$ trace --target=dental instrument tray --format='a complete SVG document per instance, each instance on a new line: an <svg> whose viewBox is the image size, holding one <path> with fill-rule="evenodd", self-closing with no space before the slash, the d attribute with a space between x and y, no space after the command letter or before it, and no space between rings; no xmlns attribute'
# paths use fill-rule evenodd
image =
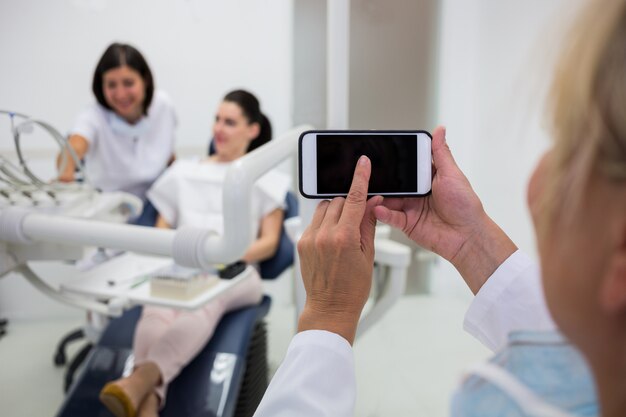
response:
<svg viewBox="0 0 626 417"><path fill-rule="evenodd" d="M215 271L206 271L185 267L175 264L171 264L156 271L149 275L150 281L150 292L151 296L165 298L169 298L181 300L189 300L199 295L203 292L215 286L220 281Z"/></svg>
<svg viewBox="0 0 626 417"><path fill-rule="evenodd" d="M66 278L60 285L61 292L70 295L78 295L100 300L123 300L126 305L145 304L184 309L197 309L234 285L253 276L253 267L249 266L233 279L219 279L215 271L202 271L175 265L171 258L125 252L85 271L66 264L62 273ZM202 278L207 274L213 278ZM187 278L189 282L181 282Z"/></svg>

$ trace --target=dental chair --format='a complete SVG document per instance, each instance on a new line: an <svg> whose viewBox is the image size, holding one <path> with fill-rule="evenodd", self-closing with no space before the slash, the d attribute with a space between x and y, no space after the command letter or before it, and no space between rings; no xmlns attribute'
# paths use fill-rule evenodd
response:
<svg viewBox="0 0 626 417"><path fill-rule="evenodd" d="M264 319L272 303L268 296L264 296L260 304L228 313L222 319L210 341L170 384L165 405L160 416L209 416L234 417L252 416L260 401L268 384L267 344ZM115 379L132 370L132 345L134 330L141 313L141 307L136 307L125 312L121 317L112 319L96 345L85 355L86 362L78 377L70 385L66 399L58 413L58 417L98 416L109 417L113 415L99 402L98 395L105 383ZM277 253L271 258L260 264L262 279L276 279L293 263L294 246L287 236L283 227ZM286 199L285 220L298 215L298 201L292 193L288 193Z"/></svg>
<svg viewBox="0 0 626 417"><path fill-rule="evenodd" d="M87 356L93 347L93 343L89 340L98 336L88 335L84 326L68 333L59 341L52 360L56 366L62 366L67 364L64 380L64 392L67 393L73 381L75 373L84 362ZM269 280L274 279L293 263L294 251L293 243L287 236L283 226L277 251L275 256L260 263L261 278ZM140 216L130 221L131 224L150 227L155 225L158 215L157 210L149 200L145 200ZM286 195L284 220L298 215L298 201L294 194L290 192ZM69 344L87 338L86 343L81 347L68 363L66 351ZM215 154L215 145L212 137L208 149L208 155Z"/></svg>

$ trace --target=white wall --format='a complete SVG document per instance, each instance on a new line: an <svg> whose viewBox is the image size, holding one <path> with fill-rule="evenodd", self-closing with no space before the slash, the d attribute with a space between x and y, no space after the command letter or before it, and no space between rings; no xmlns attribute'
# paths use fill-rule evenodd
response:
<svg viewBox="0 0 626 417"><path fill-rule="evenodd" d="M526 205L526 184L536 162L550 144L545 96L552 76L554 63L559 53L562 37L581 0L471 0L442 0L438 108L439 122L446 125L448 142L454 155L482 200L488 213L494 218L521 248L531 254L535 253L534 237ZM439 291L457 291L464 294L470 294L449 266L443 264L434 270L434 286Z"/></svg>
<svg viewBox="0 0 626 417"><path fill-rule="evenodd" d="M349 125L351 129L430 129L437 108L432 105L437 86L438 18L440 0L351 0L350 33L350 100Z"/></svg>
<svg viewBox="0 0 626 417"><path fill-rule="evenodd" d="M178 132L179 146L205 146L209 136L215 109L222 96L231 89L239 87L247 88L258 95L277 132L285 131L291 124L291 34L292 0L185 1L117 0L64 0L56 1L27 0L16 2L0 2L0 54L3 64L0 68L0 108L24 112L50 122L63 132L70 128L77 113L94 98L91 93L91 80L95 66L104 49L113 41L127 42L137 47L144 55L152 68L157 88L167 91L175 103L180 122ZM6 140L2 138L0 150L6 148Z"/></svg>
<svg viewBox="0 0 626 417"><path fill-rule="evenodd" d="M171 0L61 0L57 1L25 0L16 2L0 1L0 109L22 112L49 122L63 133L70 129L76 115L84 106L94 100L91 91L91 80L96 63L104 50L111 42L118 41L133 44L144 54L152 69L157 88L165 90L171 97L176 107L179 123L177 134L179 154L203 152L210 137L215 108L224 94L233 88L247 88L260 98L263 110L272 121L275 133L280 133L291 127L292 113L292 0ZM0 280L0 316L29 317L64 315L72 311L36 292L20 277L11 275ZM26 149L37 173L45 177L53 175L53 143L44 134L24 136ZM7 155L13 150L6 116L0 114L0 154Z"/></svg>

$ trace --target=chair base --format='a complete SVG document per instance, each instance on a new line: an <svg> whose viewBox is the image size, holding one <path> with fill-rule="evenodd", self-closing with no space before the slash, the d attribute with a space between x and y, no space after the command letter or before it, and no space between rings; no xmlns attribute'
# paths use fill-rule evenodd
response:
<svg viewBox="0 0 626 417"><path fill-rule="evenodd" d="M84 329L80 328L66 335L59 343L55 352L54 359L54 364L57 366L61 366L67 364L67 357L66 353L67 345L77 340L79 340L85 337Z"/></svg>

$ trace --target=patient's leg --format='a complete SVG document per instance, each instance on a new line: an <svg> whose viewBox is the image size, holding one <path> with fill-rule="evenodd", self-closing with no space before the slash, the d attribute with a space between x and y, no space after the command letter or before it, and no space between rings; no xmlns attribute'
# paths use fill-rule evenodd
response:
<svg viewBox="0 0 626 417"><path fill-rule="evenodd" d="M159 400L157 394L153 391L144 398L137 413L137 417L158 417L159 407Z"/></svg>
<svg viewBox="0 0 626 417"><path fill-rule="evenodd" d="M262 279L256 270L252 270L252 276L246 280L232 287L227 291L219 296L217 300L221 303L225 312L229 312L243 307L258 304L261 300L263 293Z"/></svg>
<svg viewBox="0 0 626 417"><path fill-rule="evenodd" d="M209 340L224 313L249 305L257 304L262 296L262 285L259 275L255 271L251 277L235 285L200 309L186 312L150 307L145 307L135 333L135 360L136 368L130 376L107 384L101 393L101 399L116 416L134 416L138 410L140 416L156 414L155 405L163 405L168 384L197 354ZM125 414L116 414L115 407L134 410ZM151 392L157 393L158 397L152 397Z"/></svg>
<svg viewBox="0 0 626 417"><path fill-rule="evenodd" d="M177 310L169 308L150 306L144 306L141 316L136 327L133 342L133 352L136 365L145 362L149 349L161 338L168 328L175 320L179 313Z"/></svg>
<svg viewBox="0 0 626 417"><path fill-rule="evenodd" d="M154 390L161 380L161 373L157 363L146 361L148 351L152 345L156 344L174 320L178 313L173 309L145 306L136 327L133 344L133 351L135 358L135 368L130 376L107 383L100 393L100 400L118 417L131 417L136 415L139 408L147 408L141 407L149 393L153 395Z"/></svg>
<svg viewBox="0 0 626 417"><path fill-rule="evenodd" d="M136 367L131 375L106 384L100 393L100 399L105 406L117 417L133 417L137 415L137 411L146 401L147 397L155 396L154 387L160 382L161 378L160 370L156 364L151 362L146 362Z"/></svg>
<svg viewBox="0 0 626 417"><path fill-rule="evenodd" d="M189 363L207 343L224 313L249 305L257 304L262 296L262 282L255 270L253 276L237 284L201 308L194 311L180 313L155 345L150 348L146 360L156 363L161 370L162 384L158 387L157 392L162 403L165 397L167 386L171 380L175 378L185 365Z"/></svg>

